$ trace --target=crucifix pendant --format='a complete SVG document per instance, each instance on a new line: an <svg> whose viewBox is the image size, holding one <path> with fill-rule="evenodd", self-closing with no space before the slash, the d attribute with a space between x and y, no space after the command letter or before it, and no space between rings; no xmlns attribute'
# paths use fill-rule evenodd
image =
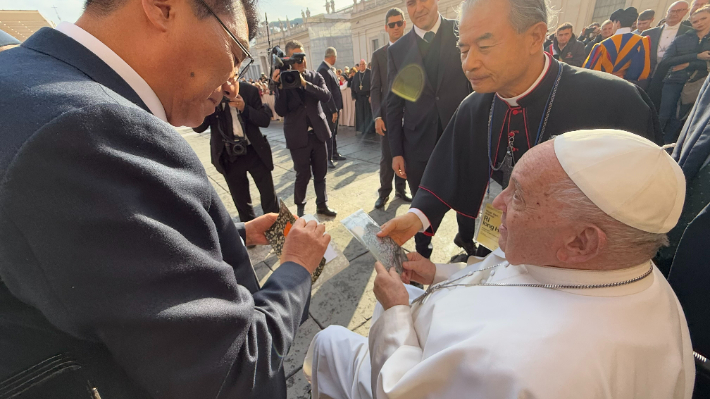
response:
<svg viewBox="0 0 710 399"><path fill-rule="evenodd" d="M362 82L359 86L359 89L362 90L363 88Z"/></svg>

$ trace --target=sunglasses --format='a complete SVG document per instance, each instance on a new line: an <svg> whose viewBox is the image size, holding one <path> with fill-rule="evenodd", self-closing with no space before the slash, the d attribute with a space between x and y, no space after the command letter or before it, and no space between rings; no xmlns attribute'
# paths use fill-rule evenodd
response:
<svg viewBox="0 0 710 399"><path fill-rule="evenodd" d="M390 29L394 29L396 25L396 27L402 27L403 23L403 22L401 19L400 21L392 22L387 24Z"/></svg>
<svg viewBox="0 0 710 399"><path fill-rule="evenodd" d="M251 54L246 48L226 26L211 8L202 0L197 0L200 4L206 8L211 15L215 17L215 18L230 37L237 45L240 49L244 55L243 59L239 61L235 60L235 67L240 67L246 60L246 64L242 67L239 73L236 78L237 80L242 78L246 73L250 66L253 64L254 60Z"/></svg>

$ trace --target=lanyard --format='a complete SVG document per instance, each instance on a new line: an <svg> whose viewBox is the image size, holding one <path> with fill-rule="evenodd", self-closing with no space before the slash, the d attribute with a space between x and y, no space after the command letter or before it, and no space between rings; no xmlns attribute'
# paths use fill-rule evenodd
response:
<svg viewBox="0 0 710 399"><path fill-rule="evenodd" d="M537 145L544 134L549 117L561 77L562 69L562 65L558 63L558 71L557 76L549 95L546 104L543 114L544 115L540 122L534 144ZM494 115L496 94L494 94L489 114L488 127L488 148L487 148L489 175L489 181L493 171L500 169L499 165L497 169L494 164L493 166L491 145L492 139L492 123ZM488 192L490 192L490 181L488 187Z"/></svg>

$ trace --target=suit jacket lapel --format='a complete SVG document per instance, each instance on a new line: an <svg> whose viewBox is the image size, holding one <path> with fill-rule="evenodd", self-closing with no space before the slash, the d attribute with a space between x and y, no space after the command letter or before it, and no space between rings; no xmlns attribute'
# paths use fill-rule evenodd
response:
<svg viewBox="0 0 710 399"><path fill-rule="evenodd" d="M90 78L98 83L102 84L146 111L151 112L135 91L110 67L95 54L79 43L55 29L44 27L24 42L22 46L55 58L80 70Z"/></svg>
<svg viewBox="0 0 710 399"><path fill-rule="evenodd" d="M404 40L405 38L409 41L409 45L404 47L409 51L409 55L405 55L406 62L402 63L403 67L411 63L418 65L420 67L424 77L425 85L432 93L434 92L433 87L429 81L427 75L422 56L421 55L417 41L418 39L415 31L413 27L408 34L400 39L398 40Z"/></svg>

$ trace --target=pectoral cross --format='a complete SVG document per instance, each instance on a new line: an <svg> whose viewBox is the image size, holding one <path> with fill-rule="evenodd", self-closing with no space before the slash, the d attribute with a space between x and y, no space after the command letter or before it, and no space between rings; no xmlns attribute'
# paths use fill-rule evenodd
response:
<svg viewBox="0 0 710 399"><path fill-rule="evenodd" d="M358 78L359 76L360 83L359 88L361 92L363 88L362 79L362 75L363 75L362 73L358 73Z"/></svg>

